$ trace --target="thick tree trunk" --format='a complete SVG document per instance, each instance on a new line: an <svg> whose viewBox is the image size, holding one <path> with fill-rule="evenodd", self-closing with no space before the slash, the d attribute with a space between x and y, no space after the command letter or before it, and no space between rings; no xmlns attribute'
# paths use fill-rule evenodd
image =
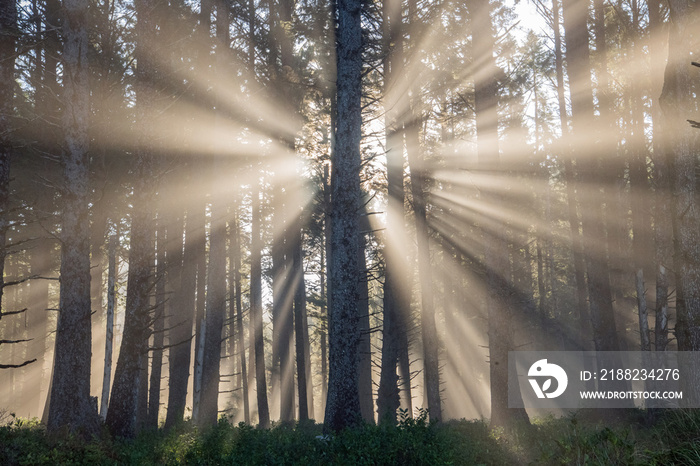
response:
<svg viewBox="0 0 700 466"><path fill-rule="evenodd" d="M63 12L64 109L62 122L65 134L66 153L64 159L65 189L63 193L63 223L61 231L61 269L59 317L56 335L54 370L47 428L52 432L67 425L71 431L81 430L86 434L97 433L98 415L90 400L91 329L89 221L88 214L89 174L88 143L89 94L88 71L88 37L86 25L87 4L86 0L65 0Z"/></svg>
<svg viewBox="0 0 700 466"><path fill-rule="evenodd" d="M697 79L697 73L690 63L697 51L691 49L692 37L697 30L698 4L685 0L671 0L669 4L669 57L660 101L665 120L663 128L666 133L671 183L671 206L675 259L677 324L676 329L679 351L700 351L700 202L698 198L697 163L697 136L685 120L695 115L696 100L693 94L695 88L693 81ZM700 371L693 371L685 382L692 399L697 400L700 383Z"/></svg>
<svg viewBox="0 0 700 466"><path fill-rule="evenodd" d="M200 412L197 421L199 425L206 426L216 425L218 415L218 401L220 370L222 334L226 304L226 224L220 204L215 198L212 203L211 209L212 223L210 237L210 243L207 279L207 305L205 337L202 372L202 391L200 401Z"/></svg>
<svg viewBox="0 0 700 466"><path fill-rule="evenodd" d="M136 4L137 20L136 32L137 36L136 55L138 66L137 75L138 81L136 90L143 134L142 145L138 150L134 179L134 188L126 304L123 335L112 388L106 422L113 435L124 437L133 437L139 428L137 424L140 393L143 361L146 357L149 333L150 295L153 277L154 230L152 226L153 220L150 206L155 191L152 176L152 155L146 144L152 117L149 113L153 104L152 74L153 70L152 58L146 48L154 45L155 25L151 17L154 6L151 0L138 0Z"/></svg>
<svg viewBox="0 0 700 466"><path fill-rule="evenodd" d="M359 423L361 419L357 379L358 347L360 336L358 321L359 282L361 275L357 258L357 251L360 246L359 217L361 206L360 175L361 159L360 149L361 133L361 114L362 32L361 19L362 3L358 0L337 0L336 11L338 25L336 37L337 71L337 126L333 159L331 186L332 190L330 276L332 309L329 318L329 383L324 426L325 432L338 431Z"/></svg>
<svg viewBox="0 0 700 466"><path fill-rule="evenodd" d="M3 32L0 38L0 320L2 316L2 301L4 290L4 274L5 260L7 253L6 248L7 232L9 225L9 199L10 167L12 150L11 139L11 119L14 113L14 95L15 49L17 30L17 3L13 0L3 0L0 4L0 28Z"/></svg>
<svg viewBox="0 0 700 466"><path fill-rule="evenodd" d="M169 371L168 398L165 427L168 430L183 420L186 405L188 384L191 365L192 331L195 308L196 281L195 246L198 240L198 235L204 235L202 225L194 220L199 218L194 212L200 204L194 202L187 213L184 251L183 255L183 227L182 218L177 218L169 229L170 233L167 250L173 256L169 259L168 282L172 294L172 313L168 316L169 338Z"/></svg>

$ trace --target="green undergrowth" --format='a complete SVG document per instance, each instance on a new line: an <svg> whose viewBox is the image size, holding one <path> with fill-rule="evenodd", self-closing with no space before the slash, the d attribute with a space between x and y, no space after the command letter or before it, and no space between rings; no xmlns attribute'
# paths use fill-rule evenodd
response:
<svg viewBox="0 0 700 466"><path fill-rule="evenodd" d="M366 425L331 436L322 436L322 425L311 422L276 425L269 429L257 429L244 424L233 425L222 418L216 427L201 431L187 422L169 431L144 431L134 440L114 439L105 431L88 442L74 435L48 435L39 422L16 419L0 429L0 465L60 464L65 465L149 465L153 464L234 465L504 465L531 464L558 465L672 465L700 465L700 411L677 411L653 414L633 410L615 419L599 420L583 412L563 418L546 417L534 420L531 426L518 426L508 429L489 429L487 421L453 421L437 424L427 422L425 412L415 419L404 416L397 427Z"/></svg>

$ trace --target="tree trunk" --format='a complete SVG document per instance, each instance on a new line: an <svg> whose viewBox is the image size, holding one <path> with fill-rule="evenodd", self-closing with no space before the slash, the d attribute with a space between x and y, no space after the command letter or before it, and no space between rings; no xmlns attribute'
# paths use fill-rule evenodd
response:
<svg viewBox="0 0 700 466"><path fill-rule="evenodd" d="M147 47L154 45L155 25L151 16L154 6L151 0L138 0L136 4L137 20L136 32L137 36L136 57L138 65L136 95L143 134L136 161L134 188L126 304L123 335L112 388L106 423L114 436L131 438L137 433L138 402L140 395L143 359L147 356L149 330L150 293L153 277L153 218L149 207L155 193L152 176L152 156L145 139L150 136L151 112L154 98L152 84L153 62Z"/></svg>
<svg viewBox="0 0 700 466"><path fill-rule="evenodd" d="M365 240L363 234L361 240L361 245L357 252L362 277L359 284L360 294L360 298L358 304L359 322L360 332L358 374L358 389L360 400L360 407L363 420L369 423L374 423L374 409L372 375L372 350L371 343L369 297L367 268L365 254ZM366 231L370 229L369 222L365 214L360 227L361 231Z"/></svg>
<svg viewBox="0 0 700 466"><path fill-rule="evenodd" d="M332 310L329 321L329 383L324 426L325 432L338 431L361 422L357 375L358 347L360 337L358 319L359 281L362 277L356 253L360 246L359 217L361 206L360 175L361 159L360 148L362 119L361 114L362 32L361 19L362 3L358 0L337 0L336 11L338 25L336 37L337 73L337 126L332 164L331 191L331 236L330 273Z"/></svg>
<svg viewBox="0 0 700 466"><path fill-rule="evenodd" d="M149 385L146 427L154 430L158 428L158 418L160 406L161 377L162 373L163 353L165 327L164 323L166 310L166 275L168 258L167 253L168 235L175 232L169 232L161 209L157 223L157 252L155 295L155 314L153 320L153 347L151 351L151 368Z"/></svg>
<svg viewBox="0 0 700 466"><path fill-rule="evenodd" d="M432 268L430 256L430 234L427 220L425 187L426 183L426 171L419 141L419 121L414 114L414 119L406 129L406 143L410 170L416 233L418 249L418 270L421 289L421 327L423 344L425 393L430 419L438 422L442 420L442 411L440 395L439 340L437 333L433 291Z"/></svg>
<svg viewBox="0 0 700 466"><path fill-rule="evenodd" d="M668 343L669 293L670 280L669 273L673 259L672 233L670 213L671 209L669 166L662 139L663 135L663 119L659 102L656 91L661 89L662 85L660 73L652 72L652 88L655 92L652 96L653 150L655 192L654 231L656 272L655 331L655 351L666 351ZM648 5L650 34L659 34L662 26L659 0L649 0ZM661 63L663 59L663 44L653 40L650 44L650 53L651 63Z"/></svg>
<svg viewBox="0 0 700 466"><path fill-rule="evenodd" d="M403 140L402 122L398 120L402 96L398 91L401 73L396 68L403 63L403 47L401 3L397 0L383 2L384 80L384 96L386 147L388 191L387 226L384 241L385 278L384 285L384 305L382 335L382 355L380 377L377 399L378 417L380 422L396 423L396 412L400 404L399 378L397 376L397 365L403 355L405 332L405 326L401 324L409 310L399 286L408 282L403 274L406 269L401 256L403 252L396 236L404 230ZM406 369L401 365L403 376Z"/></svg>
<svg viewBox="0 0 700 466"><path fill-rule="evenodd" d="M229 226L230 230L230 250L231 266L233 269L233 276L235 299L235 315L237 332L236 336L240 369L239 386L242 391L242 399L244 411L244 420L246 424L250 424L249 389L248 382L248 368L246 364L245 353L245 339L243 327L243 317L241 293L242 292L241 281L241 260L240 231L238 213L234 206L233 217Z"/></svg>
<svg viewBox="0 0 700 466"><path fill-rule="evenodd" d="M254 348L256 387L259 422L261 428L269 428L270 418L268 405L263 332L263 316L262 299L261 254L262 249L260 211L261 207L259 187L255 180L252 195L252 222L251 229L252 233L251 256L251 277L250 284L251 325L254 330L252 344Z"/></svg>
<svg viewBox="0 0 700 466"><path fill-rule="evenodd" d="M690 127L685 120L694 116L696 101L694 97L695 87L693 82L697 77L697 73L690 63L697 51L692 49L692 38L697 30L697 4L686 0L670 0L669 5L669 55L660 102L664 117L664 129L668 143L667 152L671 177L671 209L675 258L674 264L676 279L676 307L677 317L676 334L679 351L700 351L700 203L698 199L697 172L698 168L695 130ZM696 402L700 397L700 370L694 368L683 381L684 392L688 391L690 402Z"/></svg>
<svg viewBox="0 0 700 466"><path fill-rule="evenodd" d="M293 269L294 277L293 281L296 285L294 300L294 320L298 394L299 410L299 420L304 421L309 419L309 402L307 394L307 377L304 334L304 319L303 317L306 312L305 285L303 261L303 250L302 245L303 233L300 229L294 241L293 264Z"/></svg>
<svg viewBox="0 0 700 466"><path fill-rule="evenodd" d="M649 329L647 304L644 277L644 271L648 268L650 255L652 248L648 233L651 227L648 217L649 206L647 201L650 190L648 182L646 162L647 153L646 146L646 138L644 134L644 119L643 98L638 80L632 79L632 86L631 124L633 132L630 162L630 182L632 194L631 198L633 233L633 252L635 271L634 273L640 332L640 350L649 352L651 348ZM634 41L632 45L632 55L634 63L642 63L641 50L640 10L637 0L632 0L632 25L634 33Z"/></svg>
<svg viewBox="0 0 700 466"><path fill-rule="evenodd" d="M13 0L3 0L0 4L0 27L4 33L0 37L0 319L2 319L2 301L4 289L4 275L5 259L7 254L6 247L7 231L9 227L9 199L10 167L12 150L11 137L12 126L11 119L14 114L14 96L15 48L17 32L17 3Z"/></svg>
<svg viewBox="0 0 700 466"><path fill-rule="evenodd" d="M104 420L107 414L111 381L113 350L115 305L116 299L117 251L119 235L118 237L118 231L109 236L108 251L108 274L107 297L107 305L105 343L105 354L100 413L100 417Z"/></svg>
<svg viewBox="0 0 700 466"><path fill-rule="evenodd" d="M328 392L328 366L327 335L331 305L330 263L331 243L331 223L330 216L331 210L330 197L329 174L328 165L325 165L323 183L324 209L324 244L321 252L324 271L322 271L320 279L321 283L321 299L323 304L322 315L323 319L321 323L320 335L321 363L321 375L322 379L321 390L321 411L325 414L326 403ZM331 125L334 135L335 127L332 121ZM333 111L330 116L334 121Z"/></svg>
<svg viewBox="0 0 700 466"><path fill-rule="evenodd" d="M173 232L169 235L167 251L173 255L169 261L168 282L173 293L172 313L168 317L169 337L169 370L168 401L166 415L165 428L169 429L183 420L186 405L189 375L191 366L192 330L195 311L196 267L195 257L198 237L204 234L203 225L198 222L199 218L194 212L198 210L199 203L194 201L187 212L184 251L183 255L183 227L182 218L175 218L169 231Z"/></svg>
<svg viewBox="0 0 700 466"><path fill-rule="evenodd" d="M89 220L88 215L89 173L88 145L89 91L88 60L87 56L88 40L86 17L88 6L86 0L66 0L63 5L63 32L64 108L62 122L65 134L65 146L67 151L64 156L65 189L63 193L63 223L61 231L61 270L59 316L55 347L55 357L51 397L47 427L50 432L66 426L73 431L82 430L84 434L96 434L98 427L98 417L90 399L91 329ZM4 175L0 172L0 187Z"/></svg>

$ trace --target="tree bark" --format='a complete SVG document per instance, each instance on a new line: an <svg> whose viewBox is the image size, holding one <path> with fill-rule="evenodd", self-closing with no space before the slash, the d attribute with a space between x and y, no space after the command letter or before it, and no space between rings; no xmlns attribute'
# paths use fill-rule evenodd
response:
<svg viewBox="0 0 700 466"><path fill-rule="evenodd" d="M106 327L105 340L105 353L100 412L100 417L104 420L107 414L111 380L113 351L115 306L116 296L116 282L117 268L116 259L118 243L118 232L110 235L108 245L108 269L107 302Z"/></svg>
<svg viewBox="0 0 700 466"><path fill-rule="evenodd" d="M173 257L169 261L168 282L173 293L172 313L168 316L169 340L171 347L169 351L169 368L168 401L166 415L165 428L170 429L183 420L186 405L188 384L191 366L192 330L195 311L196 271L195 255L198 238L204 234L202 225L196 221L200 218L194 213L199 207L199 202L193 202L187 211L186 226L183 252L183 227L182 218L175 218L169 230L173 232L168 239L168 250Z"/></svg>
<svg viewBox="0 0 700 466"><path fill-rule="evenodd" d="M304 319L303 317L306 313L306 291L304 275L302 239L303 239L303 232L299 230L294 241L293 264L294 277L293 281L296 285L294 300L294 320L298 394L299 412L299 420L304 421L309 419L309 402L307 392L307 377L304 335Z"/></svg>
<svg viewBox="0 0 700 466"><path fill-rule="evenodd" d="M86 20L88 5L85 0L66 0L63 5L63 33L64 107L62 123L64 129L66 152L64 158L63 224L61 231L61 270L59 315L55 347L55 357L51 397L47 427L50 432L66 426L73 431L81 430L86 434L96 433L98 428L98 417L90 399L91 329L89 220L88 213L89 178L88 137L89 100L88 65L88 38Z"/></svg>
<svg viewBox="0 0 700 466"><path fill-rule="evenodd" d="M255 180L252 195L252 216L251 273L250 296L251 313L252 343L254 350L257 403L258 407L259 427L264 428L269 427L270 421L267 393L263 332L262 284L261 269L261 251L262 247L260 217L261 211L259 186Z"/></svg>
<svg viewBox="0 0 700 466"><path fill-rule="evenodd" d="M656 275L654 347L656 351L666 351L669 340L668 333L670 271L673 263L672 230L670 214L671 210L669 165L663 142L663 117L658 97L656 93L652 94L653 152L655 193L654 198L654 232ZM660 6L659 0L649 0L648 5L650 35L659 33L662 26ZM650 57L651 63L659 63L666 59L663 55L663 44L653 40L650 44ZM662 87L662 75L653 72L651 80L654 92Z"/></svg>
<svg viewBox="0 0 700 466"><path fill-rule="evenodd" d="M242 293L241 280L241 258L240 231L238 213L234 207L233 219L229 225L230 231L230 249L231 266L233 269L233 275L235 299L235 314L237 333L236 333L238 353L240 369L239 385L242 392L242 400L244 411L244 420L246 424L250 424L249 389L248 382L248 368L246 364L245 351L245 337L243 327L243 317L241 293Z"/></svg>
<svg viewBox="0 0 700 466"><path fill-rule="evenodd" d="M361 418L357 380L358 348L360 337L358 318L359 282L361 275L357 258L357 251L360 246L359 217L361 206L360 175L361 159L360 148L362 119L361 114L362 32L361 19L362 3L358 0L337 0L336 15L338 24L336 36L337 74L337 126L332 164L331 191L331 239L330 270L332 311L329 317L329 383L324 426L326 432L337 432L360 422Z"/></svg>
<svg viewBox="0 0 700 466"><path fill-rule="evenodd" d="M384 72L384 100L388 191L387 226L384 241L385 278L384 285L384 301L382 335L382 355L379 386L377 396L378 418L380 422L396 423L396 412L400 405L399 377L397 375L397 366L403 355L405 333L404 316L409 310L398 284L407 283L406 277L402 275L406 268L402 261L400 245L395 244L397 235L404 229L403 137L402 123L399 119L399 112L403 103L398 92L400 71L396 69L403 61L403 48L401 2L397 0L389 0L382 3L383 10ZM401 364L402 376L406 370Z"/></svg>
<svg viewBox="0 0 700 466"><path fill-rule="evenodd" d="M153 277L154 234L152 225L153 221L150 205L155 193L152 176L152 156L146 140L150 135L151 111L153 103L153 62L147 47L153 47L156 27L151 15L155 6L152 0L138 0L135 5L137 14L136 35L137 80L136 96L140 114L140 123L143 133L138 151L134 177L134 188L126 304L123 335L112 388L106 422L113 435L128 438L134 437L139 427L137 423L141 383L143 359L147 357L147 349L149 333L150 297Z"/></svg>
<svg viewBox="0 0 700 466"><path fill-rule="evenodd" d="M698 197L696 136L685 120L694 116L695 104L693 80L697 77L690 63L696 50L690 50L691 39L697 30L697 4L685 0L671 0L669 4L669 55L660 102L664 117L664 127L668 143L667 152L671 177L671 208L675 258L677 323L676 332L679 351L700 351L700 204ZM700 384L700 374L693 372L688 383L695 389L690 392L692 397L698 397L697 391Z"/></svg>
<svg viewBox="0 0 700 466"><path fill-rule="evenodd" d="M421 289L421 326L423 345L425 393L430 419L438 422L442 420L442 411L440 395L439 342L436 326L435 308L433 290L432 269L430 255L430 234L427 221L426 200L426 171L419 141L419 122L414 113L414 119L406 129L406 143L410 170L416 233L418 249L418 270Z"/></svg>
<svg viewBox="0 0 700 466"><path fill-rule="evenodd" d="M639 84L635 78L632 82L631 96L632 104L631 123L633 134L630 161L630 178L633 233L633 253L635 270L634 275L638 312L640 337L640 350L650 352L651 346L648 319L648 314L644 274L650 263L650 254L652 250L649 234L651 227L648 216L649 205L647 201L650 188L648 181L646 162L647 153L646 146L646 138L644 132L644 119L643 98ZM637 0L632 0L632 24L634 36L632 47L632 56L635 63L642 62L641 50L640 9Z"/></svg>
<svg viewBox="0 0 700 466"><path fill-rule="evenodd" d="M158 419L160 407L161 378L162 372L164 337L165 333L166 295L166 275L168 258L166 249L168 243L167 236L175 232L168 232L166 221L163 217L163 207L161 202L161 211L157 220L157 247L156 256L157 260L155 273L156 277L155 292L155 302L154 306L155 312L153 319L153 347L151 351L151 367L148 391L148 403L146 427L154 430L158 428Z"/></svg>

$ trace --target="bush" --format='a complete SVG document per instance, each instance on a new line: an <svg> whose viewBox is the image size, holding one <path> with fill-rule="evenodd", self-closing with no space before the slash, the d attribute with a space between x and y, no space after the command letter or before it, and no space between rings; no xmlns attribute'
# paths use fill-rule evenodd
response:
<svg viewBox="0 0 700 466"><path fill-rule="evenodd" d="M49 436L37 420L13 419L8 425L0 427L0 465L40 465L45 464L88 465L180 465L296 465L489 465L534 464L557 465L636 464L641 465L700 464L700 411L655 412L653 425L644 420L650 416L635 414L615 424L598 422L581 414L560 418L548 417L534 420L533 425L491 430L485 420L465 421L449 421L442 424L428 423L426 411L413 418L402 412L398 426L366 424L331 436L322 435L322 426L311 421L298 424L276 424L270 429L257 429L245 424L233 425L223 419L214 427L200 431L189 422L168 431L144 431L134 440L114 440L105 430L90 442L69 434Z"/></svg>

